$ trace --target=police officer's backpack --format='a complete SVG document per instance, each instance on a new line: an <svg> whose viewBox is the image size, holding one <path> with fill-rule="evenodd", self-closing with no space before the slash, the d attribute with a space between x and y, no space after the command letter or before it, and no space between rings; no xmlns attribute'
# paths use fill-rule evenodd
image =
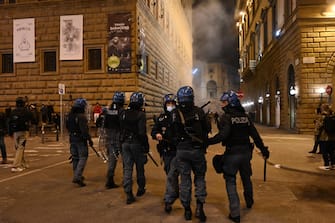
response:
<svg viewBox="0 0 335 223"><path fill-rule="evenodd" d="M323 123L324 131L325 129L326 133L331 134L335 134L335 115L329 115L325 117Z"/></svg>

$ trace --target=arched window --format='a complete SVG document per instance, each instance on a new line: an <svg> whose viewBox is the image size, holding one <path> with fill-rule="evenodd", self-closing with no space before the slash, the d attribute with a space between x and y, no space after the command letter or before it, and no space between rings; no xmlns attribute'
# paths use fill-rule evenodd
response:
<svg viewBox="0 0 335 223"><path fill-rule="evenodd" d="M207 96L210 98L216 98L217 96L217 85L215 81L214 80L210 80L209 82L208 80L207 87Z"/></svg>

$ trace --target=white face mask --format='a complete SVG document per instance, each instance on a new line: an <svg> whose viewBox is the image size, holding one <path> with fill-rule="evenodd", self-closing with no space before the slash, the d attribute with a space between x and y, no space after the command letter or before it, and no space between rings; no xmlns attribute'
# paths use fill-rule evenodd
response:
<svg viewBox="0 0 335 223"><path fill-rule="evenodd" d="M173 106L167 106L166 109L169 113L170 112L175 109L175 108L174 104Z"/></svg>

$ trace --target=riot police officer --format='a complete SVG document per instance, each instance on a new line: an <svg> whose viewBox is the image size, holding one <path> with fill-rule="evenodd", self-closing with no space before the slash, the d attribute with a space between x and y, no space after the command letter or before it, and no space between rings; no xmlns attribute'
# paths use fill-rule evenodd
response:
<svg viewBox="0 0 335 223"><path fill-rule="evenodd" d="M219 124L219 133L212 138L209 139L208 143L213 144L221 142L223 146L226 146L222 164L221 164L226 185L226 190L228 195L230 212L229 217L233 222L240 222L240 202L236 187L236 175L239 170L244 190L244 197L247 208L251 208L254 202L253 197L253 191L251 179L252 171L250 162L252 158L253 145L250 141L249 135L251 137L256 145L260 150L266 160L269 156L268 148L264 146L263 142L257 130L241 105L236 93L232 91L224 92L220 99L223 109L225 113L221 116Z"/></svg>
<svg viewBox="0 0 335 223"><path fill-rule="evenodd" d="M112 103L109 109L104 112L103 117L104 115L103 127L105 130L106 141L106 145L108 156L108 161L107 180L105 186L108 189L115 188L119 187L114 181L115 170L119 156L121 147L120 136L121 129L120 126L120 114L122 114L125 100L125 96L124 92L116 91L113 96Z"/></svg>
<svg viewBox="0 0 335 223"><path fill-rule="evenodd" d="M89 133L88 121L87 117L85 113L87 105L86 99L79 98L75 100L67 119L66 126L69 132L70 152L72 156L73 174L74 174L72 182L82 187L87 186L84 182L83 172L85 168L88 157L88 144L93 147L93 142Z"/></svg>
<svg viewBox="0 0 335 223"><path fill-rule="evenodd" d="M210 127L208 124L204 111L200 108L194 105L194 92L191 86L182 86L177 93L177 100L178 104L177 109L174 110L172 114L172 127L175 134L174 136L177 143L176 147L177 149L176 157L181 178L180 189L180 200L185 210L184 215L186 220L192 220L191 200L192 182L191 171L194 175L195 193L197 201L196 211L195 216L203 222L207 220L203 208L207 194L206 189L205 175L207 170L206 158L205 158L207 138Z"/></svg>
<svg viewBox="0 0 335 223"><path fill-rule="evenodd" d="M179 189L178 178L179 174L177 169L175 155L176 157L176 146L174 142L172 137L171 118L171 113L176 107L176 96L173 94L166 94L163 98L163 106L164 110L155 121L155 123L152 129L151 134L152 138L159 141L157 145L157 150L163 160L164 164L164 169L167 176L165 198L165 212L170 213L172 209L171 205L179 196Z"/></svg>
<svg viewBox="0 0 335 223"><path fill-rule="evenodd" d="M25 147L28 135L29 127L30 122L33 121L33 115L25 106L26 102L23 97L18 97L16 100L16 108L10 112L9 121L9 135L13 137L16 151L15 156L13 163L13 167L11 169L12 172L20 172L29 167L25 160L24 155Z"/></svg>
<svg viewBox="0 0 335 223"><path fill-rule="evenodd" d="M136 166L136 172L137 182L138 188L136 196L141 196L145 194L146 190L145 188L146 184L146 180L144 170L144 166L147 161L147 154L149 150L149 146L148 139L146 132L146 114L143 108L144 104L144 95L140 92L134 92L130 97L130 102L127 109L121 114L121 120L122 142L123 140L122 147L123 171L123 184L124 190L127 196L126 204L132 204L135 200L132 190L132 183L133 185L132 176L134 163Z"/></svg>

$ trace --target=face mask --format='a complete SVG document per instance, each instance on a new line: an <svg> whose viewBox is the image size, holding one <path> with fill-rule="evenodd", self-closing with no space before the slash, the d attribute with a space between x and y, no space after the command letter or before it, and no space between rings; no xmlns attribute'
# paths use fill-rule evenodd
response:
<svg viewBox="0 0 335 223"><path fill-rule="evenodd" d="M170 112L174 109L175 109L175 106L167 106L166 109L169 113Z"/></svg>

